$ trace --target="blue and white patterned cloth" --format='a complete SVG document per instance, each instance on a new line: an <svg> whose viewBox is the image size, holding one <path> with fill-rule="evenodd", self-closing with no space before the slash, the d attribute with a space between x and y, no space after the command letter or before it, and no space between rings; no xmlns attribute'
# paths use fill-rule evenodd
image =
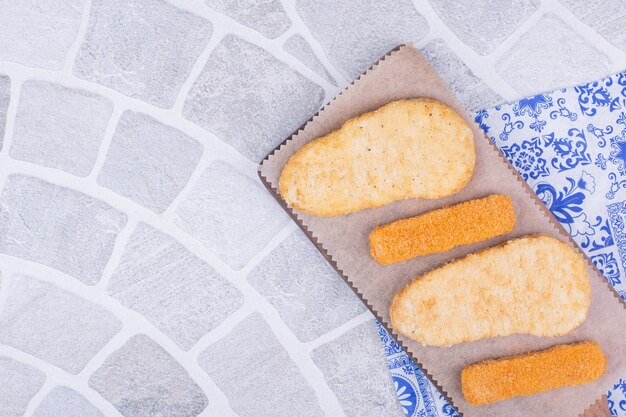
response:
<svg viewBox="0 0 626 417"><path fill-rule="evenodd" d="M623 298L626 298L626 71L596 82L538 95L477 112L476 121L559 221ZM440 417L457 415L385 330L379 327L396 390L406 416L423 417ZM607 387L609 408L613 416L626 417L626 375L612 386Z"/></svg>

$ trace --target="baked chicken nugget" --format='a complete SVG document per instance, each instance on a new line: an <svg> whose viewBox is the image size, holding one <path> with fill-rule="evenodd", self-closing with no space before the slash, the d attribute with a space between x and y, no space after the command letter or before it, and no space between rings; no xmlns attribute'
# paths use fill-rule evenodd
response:
<svg viewBox="0 0 626 417"><path fill-rule="evenodd" d="M334 216L385 205L398 200L413 198L435 199L456 193L466 186L472 176L475 163L475 146L471 128L454 110L442 103L431 99L415 99L394 101L376 110L347 121L341 128L306 144L291 157L282 170L279 180L279 193L291 207L306 213L323 216Z"/></svg>
<svg viewBox="0 0 626 417"><path fill-rule="evenodd" d="M606 358L598 343L593 341L586 341L578 343L557 345L544 351L534 352L492 360L488 360L470 365L463 369L461 376L462 392L467 401L474 405L483 405L520 396L527 396L560 388L581 385L591 382L599 378L606 372Z"/></svg>
<svg viewBox="0 0 626 417"><path fill-rule="evenodd" d="M446 251L458 246L479 242L508 233L515 228L515 212L510 198L506 195L496 194L484 198L467 201L460 204L435 210L413 217L396 221L376 228L369 234L370 254L380 263L386 265L407 260L417 256L421 256Z"/></svg>
<svg viewBox="0 0 626 417"><path fill-rule="evenodd" d="M548 235L535 235L511 240L504 244L462 258L417 277L394 297L390 310L391 323L395 330L425 345L445 347L460 343L498 336L516 334L529 334L539 336L557 336L567 334L585 321L591 300L591 285L583 259L570 245Z"/></svg>

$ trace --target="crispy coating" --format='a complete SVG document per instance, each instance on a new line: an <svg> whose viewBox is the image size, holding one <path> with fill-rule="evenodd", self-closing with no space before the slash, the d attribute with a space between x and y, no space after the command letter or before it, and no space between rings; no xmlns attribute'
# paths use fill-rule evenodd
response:
<svg viewBox="0 0 626 417"><path fill-rule="evenodd" d="M391 323L395 330L425 345L445 347L460 343L498 336L517 334L529 334L539 336L560 336L568 333L585 321L591 300L591 285L583 259L570 245L548 235L535 235L511 240L504 244L467 256L417 277L394 297L390 310Z"/></svg>
<svg viewBox="0 0 626 417"><path fill-rule="evenodd" d="M413 198L439 198L459 192L471 179L475 163L475 147L471 128L454 110L438 101L420 98L416 99L394 101L376 110L347 121L341 128L306 144L293 155L282 170L279 180L279 191L282 197L291 207L306 213L323 216L340 215L388 204L398 200Z"/></svg>
<svg viewBox="0 0 626 417"><path fill-rule="evenodd" d="M485 361L470 365L463 369L461 376L462 392L468 402L474 405L483 405L520 396L531 395L564 387L583 385L599 378L606 372L606 358L598 343L594 341L586 341L578 343L557 345L547 350Z"/></svg>
<svg viewBox="0 0 626 417"><path fill-rule="evenodd" d="M479 242L508 233L514 229L516 220L513 206L509 196L497 194L483 198L467 201L460 204L435 210L410 218L399 220L376 228L369 234L370 252L372 257L382 264L386 265L407 260L417 256L421 256L446 251L458 246Z"/></svg>

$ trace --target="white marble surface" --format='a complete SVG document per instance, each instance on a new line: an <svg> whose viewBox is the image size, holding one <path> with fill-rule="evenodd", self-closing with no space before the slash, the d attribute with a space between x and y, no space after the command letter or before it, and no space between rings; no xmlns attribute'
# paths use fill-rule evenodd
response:
<svg viewBox="0 0 626 417"><path fill-rule="evenodd" d="M0 415L5 416L294 416L368 416L401 415L371 316L300 234L259 183L255 170L257 162L381 55L398 44L411 41L423 51L470 109L478 109L530 94L604 76L626 68L626 5L620 0L411 1L341 0L0 0L0 365Z"/></svg>

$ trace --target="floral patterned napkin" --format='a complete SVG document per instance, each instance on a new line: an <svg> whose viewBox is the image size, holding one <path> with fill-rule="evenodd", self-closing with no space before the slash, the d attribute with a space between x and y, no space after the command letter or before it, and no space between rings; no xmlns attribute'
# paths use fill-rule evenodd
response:
<svg viewBox="0 0 626 417"><path fill-rule="evenodd" d="M622 72L599 81L530 97L477 112L476 121L559 221L623 298L626 298L626 73ZM457 415L421 372L383 328L379 325L379 331L398 396L406 417L440 417ZM609 408L613 416L626 417L626 376L607 389ZM617 333L626 329L614 329Z"/></svg>

